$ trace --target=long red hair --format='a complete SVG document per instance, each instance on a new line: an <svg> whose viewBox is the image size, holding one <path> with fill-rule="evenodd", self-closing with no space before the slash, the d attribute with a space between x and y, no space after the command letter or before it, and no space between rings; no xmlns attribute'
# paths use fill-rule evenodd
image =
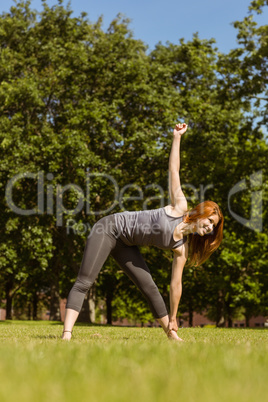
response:
<svg viewBox="0 0 268 402"><path fill-rule="evenodd" d="M201 219L207 218L212 215L217 214L219 218L219 222L212 232L203 236L196 234L189 234L189 252L190 256L189 265L193 266L193 265L197 266L200 265L206 261L214 251L218 248L222 241L223 237L223 228L224 218L222 213L219 207L215 202L211 201L204 201L188 212L184 217L183 221L190 224L197 223Z"/></svg>

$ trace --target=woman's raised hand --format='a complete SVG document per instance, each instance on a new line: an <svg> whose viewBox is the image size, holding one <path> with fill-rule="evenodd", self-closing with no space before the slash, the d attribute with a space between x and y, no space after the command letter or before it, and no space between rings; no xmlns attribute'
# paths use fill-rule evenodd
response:
<svg viewBox="0 0 268 402"><path fill-rule="evenodd" d="M173 135L176 136L180 136L184 134L187 130L188 127L186 123L182 123L184 124L176 124L175 129L174 127Z"/></svg>

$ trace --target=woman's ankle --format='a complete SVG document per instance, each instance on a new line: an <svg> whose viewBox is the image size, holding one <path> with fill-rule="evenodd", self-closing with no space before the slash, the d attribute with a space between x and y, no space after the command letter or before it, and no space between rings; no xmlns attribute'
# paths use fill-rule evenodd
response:
<svg viewBox="0 0 268 402"><path fill-rule="evenodd" d="M62 337L63 340L70 340L72 337L72 331L68 330L63 330Z"/></svg>
<svg viewBox="0 0 268 402"><path fill-rule="evenodd" d="M167 334L168 339L178 341L182 341L184 340L179 337L178 336L175 330L169 330L168 329Z"/></svg>

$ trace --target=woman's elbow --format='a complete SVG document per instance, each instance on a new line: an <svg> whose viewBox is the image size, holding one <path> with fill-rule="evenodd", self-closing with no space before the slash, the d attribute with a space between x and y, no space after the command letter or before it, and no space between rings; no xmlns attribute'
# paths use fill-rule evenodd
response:
<svg viewBox="0 0 268 402"><path fill-rule="evenodd" d="M182 291L182 282L180 281L172 281L170 285L170 290L173 291Z"/></svg>

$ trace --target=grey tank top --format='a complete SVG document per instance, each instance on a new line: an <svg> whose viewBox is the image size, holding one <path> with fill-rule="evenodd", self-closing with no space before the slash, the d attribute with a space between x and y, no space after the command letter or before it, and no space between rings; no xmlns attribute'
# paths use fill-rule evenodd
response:
<svg viewBox="0 0 268 402"><path fill-rule="evenodd" d="M187 238L186 236L182 239L176 242L173 237L173 233L176 227L183 220L183 216L179 217L173 217L167 214L164 208L151 210L126 212L114 214L115 219L115 223L119 238L127 245L131 246L135 245L140 246L155 246L162 249L174 249L180 246L186 242Z"/></svg>

